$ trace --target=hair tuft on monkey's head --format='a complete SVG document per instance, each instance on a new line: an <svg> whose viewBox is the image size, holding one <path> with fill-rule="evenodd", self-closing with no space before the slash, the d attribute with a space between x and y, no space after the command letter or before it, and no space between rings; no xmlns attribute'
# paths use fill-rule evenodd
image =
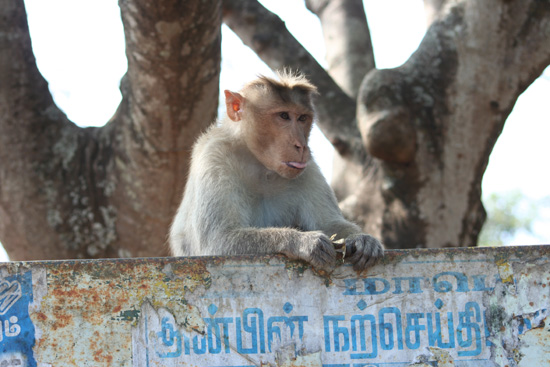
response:
<svg viewBox="0 0 550 367"><path fill-rule="evenodd" d="M309 93L318 94L317 89L306 77L306 76L298 71L294 71L288 68L284 68L284 69L276 71L276 74L279 80L281 85L289 89L297 89L302 90Z"/></svg>
<svg viewBox="0 0 550 367"><path fill-rule="evenodd" d="M303 105L313 109L311 96L318 94L317 89L302 73L286 68L275 72L278 79L271 78L260 74L257 79L245 85L241 92L248 98L253 100L258 99L262 99L268 95L272 96L277 95L283 103L289 103L289 102Z"/></svg>

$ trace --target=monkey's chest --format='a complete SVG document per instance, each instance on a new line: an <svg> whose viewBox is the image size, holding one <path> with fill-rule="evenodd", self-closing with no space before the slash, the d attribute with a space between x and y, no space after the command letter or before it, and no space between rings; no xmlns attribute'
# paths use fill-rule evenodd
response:
<svg viewBox="0 0 550 367"><path fill-rule="evenodd" d="M253 227L258 227L262 228L271 227L299 227L297 206L293 201L281 196L273 196L275 197L270 197L258 199L254 204L251 217Z"/></svg>

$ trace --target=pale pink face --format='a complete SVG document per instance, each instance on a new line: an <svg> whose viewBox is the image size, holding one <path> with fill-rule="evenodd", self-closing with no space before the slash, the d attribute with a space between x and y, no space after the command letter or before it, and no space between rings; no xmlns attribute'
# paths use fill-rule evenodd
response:
<svg viewBox="0 0 550 367"><path fill-rule="evenodd" d="M293 101L286 101L279 100L275 103L269 99L268 103L263 103L262 99L255 96L248 100L237 94L226 91L226 101L229 118L238 120L243 119L247 124L245 130L245 139L249 148L260 162L268 169L277 172L280 176L290 179L297 177L304 171L311 157L308 141L313 121L313 113L311 109ZM235 100L240 98L240 102Z"/></svg>

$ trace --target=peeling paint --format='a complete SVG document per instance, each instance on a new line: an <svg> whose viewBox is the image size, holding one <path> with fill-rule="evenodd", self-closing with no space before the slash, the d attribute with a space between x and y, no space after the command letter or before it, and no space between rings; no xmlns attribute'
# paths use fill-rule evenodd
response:
<svg viewBox="0 0 550 367"><path fill-rule="evenodd" d="M275 352L276 356L276 365L279 367L322 367L323 365L321 359L321 351L310 353L306 351L296 351L296 346L293 342L289 345L281 348Z"/></svg>
<svg viewBox="0 0 550 367"><path fill-rule="evenodd" d="M519 367L548 365L550 361L550 246L514 248L388 251L382 262L359 274L346 264L331 274L317 272L307 265L278 256L221 258L217 257L30 262L0 263L0 365L23 365L33 367L83 366L164 367L189 366L352 367L357 366L428 367Z"/></svg>
<svg viewBox="0 0 550 367"><path fill-rule="evenodd" d="M510 265L505 259L501 259L496 262L496 264L498 267L500 278L503 283L512 284L514 280L513 275L513 271Z"/></svg>
<svg viewBox="0 0 550 367"><path fill-rule="evenodd" d="M548 328L548 316L539 322L523 334L519 336L520 340L520 347L517 353L522 357L518 364L518 367L528 367L550 365L550 331Z"/></svg>
<svg viewBox="0 0 550 367"><path fill-rule="evenodd" d="M410 364L410 366L419 367L430 367L434 366L443 367L455 367L454 361L449 352L439 348L431 347L427 348L427 353L419 355L416 357L414 362Z"/></svg>

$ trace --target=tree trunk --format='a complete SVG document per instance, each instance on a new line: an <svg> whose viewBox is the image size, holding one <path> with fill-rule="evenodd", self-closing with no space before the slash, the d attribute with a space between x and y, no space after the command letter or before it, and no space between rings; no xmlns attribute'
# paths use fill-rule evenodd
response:
<svg viewBox="0 0 550 367"><path fill-rule="evenodd" d="M31 46L23 0L0 0L0 144L0 239L12 260L152 256L168 254L164 243L170 223L183 191L191 146L197 136L215 119L219 92L221 7L219 1L165 1L157 3L144 0L120 0L120 7L125 28L128 62L128 72L121 83L123 99L114 117L103 128L78 128L53 103L46 83L37 70Z"/></svg>
<svg viewBox="0 0 550 367"><path fill-rule="evenodd" d="M314 61L302 62L291 55L307 59L307 54L283 28L279 19L253 0L224 0L224 21L269 65L274 68L284 65L303 70L315 84L321 82L319 125L339 153L333 179L333 186L346 215L362 224L365 230L381 238L388 248L460 246L474 246L486 215L481 200L481 181L492 149L517 98L542 72L550 62L550 2L534 0L506 2L496 0L482 1L465 0L459 1L427 0L428 21L433 22L419 48L402 67L385 70L372 70L366 74L360 87L357 101L341 99L342 103L335 103L333 96L354 95L349 79L357 78L356 71L328 70L336 83L332 83ZM345 11L324 12L326 7L338 5L340 9L357 6L356 0L307 0L308 7L320 17L324 34L343 43L337 46L327 47L327 59L345 59L341 52L350 52L350 61L357 60L357 48L351 49L344 45L362 38L339 25L338 17L347 16ZM370 45L364 17L353 17L360 20L363 37L359 44ZM367 59L373 54L366 45L362 51ZM352 117L346 109L354 103ZM361 135L361 144L355 139Z"/></svg>

